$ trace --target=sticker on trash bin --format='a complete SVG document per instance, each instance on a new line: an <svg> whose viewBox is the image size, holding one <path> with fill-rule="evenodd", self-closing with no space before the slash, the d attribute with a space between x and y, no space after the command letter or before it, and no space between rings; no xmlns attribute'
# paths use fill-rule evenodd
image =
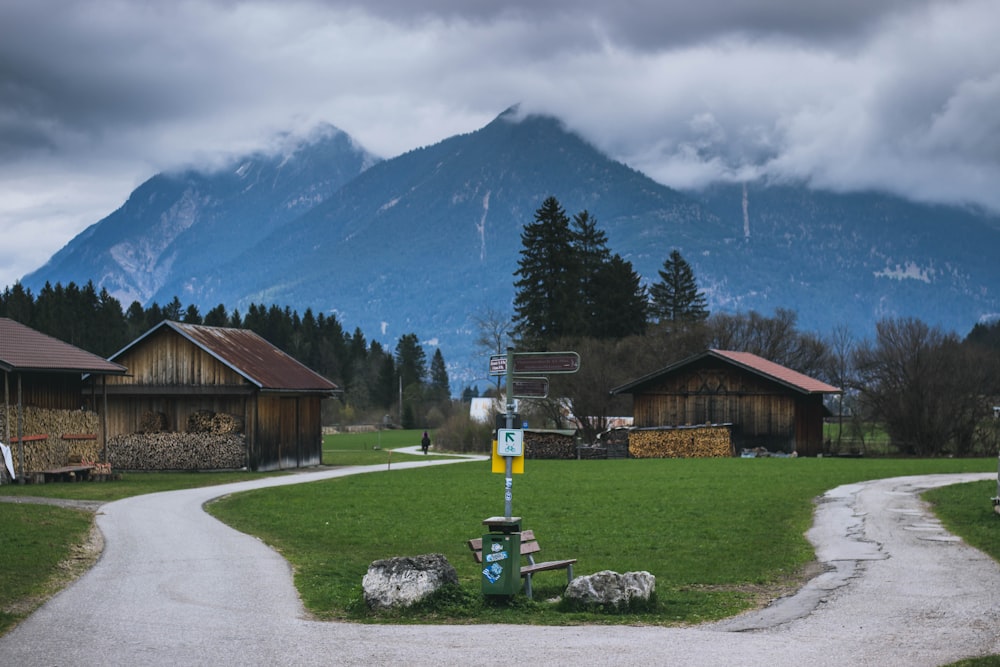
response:
<svg viewBox="0 0 1000 667"><path fill-rule="evenodd" d="M498 542L496 542L491 544L491 550L494 552L498 552L504 549L504 545Z"/></svg>
<svg viewBox="0 0 1000 667"><path fill-rule="evenodd" d="M490 583L495 583L499 580L503 573L503 569L501 565L496 562L489 567L485 568L482 573Z"/></svg>
<svg viewBox="0 0 1000 667"><path fill-rule="evenodd" d="M489 554L487 554L485 558L486 562L491 563L508 559L508 551L500 551L500 552Z"/></svg>

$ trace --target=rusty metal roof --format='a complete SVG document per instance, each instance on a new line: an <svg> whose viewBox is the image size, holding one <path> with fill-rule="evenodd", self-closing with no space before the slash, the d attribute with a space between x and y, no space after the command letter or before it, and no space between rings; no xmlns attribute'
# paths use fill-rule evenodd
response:
<svg viewBox="0 0 1000 667"><path fill-rule="evenodd" d="M638 388L678 369L707 357L721 359L801 393L812 394L841 393L841 389L750 353L711 349L611 390L611 394L632 393Z"/></svg>
<svg viewBox="0 0 1000 667"><path fill-rule="evenodd" d="M276 391L299 391L333 393L339 390L336 385L291 357L252 331L244 329L216 327L165 321L159 324L112 357L116 358L155 332L165 327L177 333L261 389Z"/></svg>
<svg viewBox="0 0 1000 667"><path fill-rule="evenodd" d="M803 393L841 393L841 389L750 353L718 350L709 350L709 352L729 360L747 369L769 378Z"/></svg>
<svg viewBox="0 0 1000 667"><path fill-rule="evenodd" d="M101 357L49 336L8 318L0 318L0 369L7 371L94 374L99 375L124 375L128 370L120 365L106 360Z"/></svg>

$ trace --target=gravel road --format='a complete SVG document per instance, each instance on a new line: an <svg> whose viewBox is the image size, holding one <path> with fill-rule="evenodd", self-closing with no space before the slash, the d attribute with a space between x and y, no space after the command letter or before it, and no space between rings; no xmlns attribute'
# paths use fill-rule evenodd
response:
<svg viewBox="0 0 1000 667"><path fill-rule="evenodd" d="M230 529L200 510L204 502L227 493L354 474L384 472L384 465L319 471L222 486L145 495L108 503L99 509L97 522L106 542L103 555L93 568L0 640L0 665L35 666L106 665L506 665L527 662L549 665L729 665L774 667L812 665L937 666L970 656L1000 653L1000 565L943 530L916 495L930 487L995 477L989 473L896 478L837 487L821 497L809 535L826 570L796 593L761 610L721 622L688 628L629 626L391 626L309 621L293 587L289 564L258 540ZM393 465L393 470L448 462L433 460ZM387 483L391 472L372 482Z"/></svg>

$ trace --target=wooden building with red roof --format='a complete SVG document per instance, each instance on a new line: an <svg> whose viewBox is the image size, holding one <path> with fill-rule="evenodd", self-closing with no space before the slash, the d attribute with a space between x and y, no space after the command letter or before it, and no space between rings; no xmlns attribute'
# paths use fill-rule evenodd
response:
<svg viewBox="0 0 1000 667"><path fill-rule="evenodd" d="M611 394L632 394L634 428L677 427L712 424L726 425L730 428L733 452L761 447L771 451L813 456L823 452L824 395L841 393L840 389L750 353L709 349L701 353L613 389Z"/></svg>
<svg viewBox="0 0 1000 667"><path fill-rule="evenodd" d="M251 331L163 321L110 358L129 368L128 376L110 378L107 384L109 447L113 464L122 469L214 469L245 468L263 471L303 467L322 463L321 400L339 393L338 387Z"/></svg>

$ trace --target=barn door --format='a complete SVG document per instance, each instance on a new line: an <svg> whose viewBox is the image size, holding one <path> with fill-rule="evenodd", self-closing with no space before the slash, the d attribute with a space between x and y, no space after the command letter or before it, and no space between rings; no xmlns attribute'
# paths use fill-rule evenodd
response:
<svg viewBox="0 0 1000 667"><path fill-rule="evenodd" d="M300 466L300 445L298 435L299 431L298 424L298 398L282 398L280 410L281 418L280 459L284 462L294 463L295 468Z"/></svg>

